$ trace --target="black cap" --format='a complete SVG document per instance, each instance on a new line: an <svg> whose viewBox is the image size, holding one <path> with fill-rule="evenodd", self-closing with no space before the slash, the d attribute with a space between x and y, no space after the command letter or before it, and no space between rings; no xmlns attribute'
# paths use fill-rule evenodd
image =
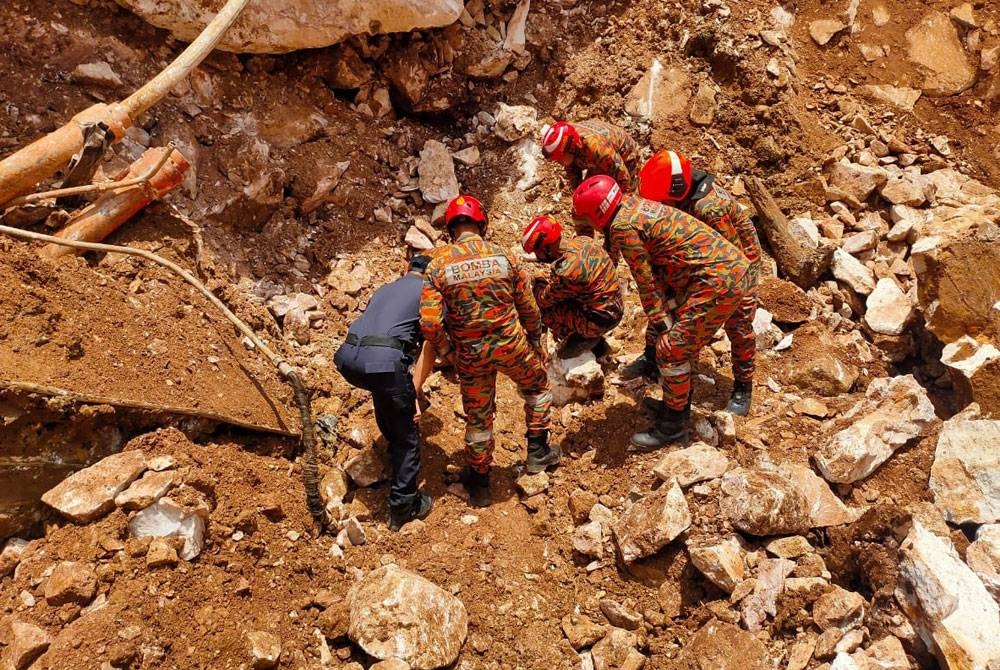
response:
<svg viewBox="0 0 1000 670"><path fill-rule="evenodd" d="M430 256L424 255L419 255L414 257L410 260L409 269L410 272L415 272L424 273L427 267L432 260Z"/></svg>

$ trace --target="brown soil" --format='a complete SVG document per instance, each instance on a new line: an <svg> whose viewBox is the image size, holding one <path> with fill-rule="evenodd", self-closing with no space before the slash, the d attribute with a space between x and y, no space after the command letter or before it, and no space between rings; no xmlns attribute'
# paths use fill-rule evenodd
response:
<svg viewBox="0 0 1000 670"><path fill-rule="evenodd" d="M149 248L191 267L243 318L306 372L317 413L332 413L371 439L378 434L366 395L347 386L330 364L334 348L372 290L403 268L402 238L413 215L431 212L398 186L397 176L428 138L458 138L474 130L470 118L499 101L537 106L540 117L604 117L624 123L623 99L653 57L693 67L692 81L712 80L721 88L716 124L706 131L682 119L653 130L631 123L635 135L654 148L680 147L729 183L740 174L762 176L787 212L823 209L816 168L843 141L834 124L840 103L856 102L918 149L929 136L948 134L962 169L996 186L1000 160L982 134L996 131L996 116L976 101L983 84L953 99L921 99L912 115L874 108L850 94L855 85L902 77L904 18L914 16L913 3L887 0L893 23L860 33L893 47L887 68L865 66L852 37L819 50L807 36L808 21L837 11L822 0L799 1L794 32L799 80L786 92L773 85L764 68L778 50L758 44L772 5L756 0L729 0L733 16L722 22L698 3L641 2L533 3L528 35L534 61L515 79L468 83L465 103L444 114L371 119L351 109L350 96L322 83L327 50L273 57L215 54L200 68L189 90L170 97L138 123L156 144L177 138L194 150L195 183L169 201L202 226L198 236L167 206L154 207L109 240ZM126 447L175 456L186 480L214 505L205 551L196 561L173 570L147 570L142 547L127 541L122 511L82 528L51 518L15 576L0 578L0 609L49 629L56 641L33 667L234 668L248 664L244 633L268 629L282 639L281 668L319 667L318 627L325 630L356 575L393 560L460 596L470 613L470 635L460 668L572 668L580 663L560 631L560 620L575 608L602 622L598 602L603 596L629 602L647 617L643 632L649 668L666 668L695 630L713 616L731 615L725 596L698 574L682 549L672 548L628 568L610 563L589 573L570 545L569 492L582 487L613 508L656 484L650 470L657 456L627 453L628 435L645 425L634 394L610 385L603 402L561 410L555 431L568 456L547 493L521 502L514 488L515 465L524 458L521 401L507 379L499 384L497 429L498 503L475 512L447 489L446 465L462 463L462 427L456 381L444 375L424 423L423 483L436 500L432 515L410 535L386 531L385 488L358 491L352 506L366 521L369 542L340 560L330 558L331 536L311 537L299 462L252 452L259 440L239 432L210 433L163 417L128 418L100 406L70 411L16 391L0 401L24 409L18 437L4 436L1 457L31 456L20 436L35 422L72 450L74 468L156 425L180 425L131 440ZM271 369L200 296L166 272L133 259L97 257L51 264L38 259L29 245L0 239L0 376L89 395L210 411L223 419L291 432L299 430L290 394ZM107 0L13 1L0 6L0 147L4 154L55 128L96 99L115 100L139 86L183 46ZM903 506L924 500L934 441L928 438L901 452L860 486L838 492L851 504L880 504L855 527L809 538L818 546L829 540L825 557L836 582L872 597L891 587L895 521ZM807 462L829 425L791 411L792 398L763 384L831 346L812 331L846 337L856 324L816 322L798 331L791 351L759 355L754 415L736 420L741 438L730 455L743 466L762 460ZM541 185L525 194L510 188L517 177L507 145L491 136L476 141L484 157L477 166L456 168L461 183L490 207L493 238L511 246L531 214L570 207L560 174L552 164L540 166ZM42 574L58 559L95 564L108 605L83 616L75 606L49 607L42 596ZM306 346L292 343L258 299L266 282L320 296L325 317ZM706 348L697 364L695 416L723 407L731 387L729 354ZM853 406L869 380L889 370L838 340L837 352L863 372L852 394L824 400L835 415ZM337 259L365 262L374 279L355 297L324 281ZM110 61L126 83L116 90L71 83L69 73L79 62ZM696 535L721 531L714 495L690 495ZM305 214L302 205L343 160L351 165L325 203ZM763 304L801 316L804 295L779 289L762 291ZM797 609L792 604L770 644L777 659L795 632ZM341 636L332 633L333 667L367 659ZM623 335L625 360L641 348L641 318ZM43 491L65 468L22 487L19 504ZM370 40L392 54L408 48L409 35ZM122 145L103 170L111 174L133 158ZM393 223L379 222L372 211L395 196ZM343 462L351 453L321 453L324 466ZM980 15L1000 21L1000 9L981 2ZM47 232L44 215L23 225ZM295 451L294 438L266 452ZM512 3L490 3L509 14ZM949 8L928 0L921 7Z"/></svg>

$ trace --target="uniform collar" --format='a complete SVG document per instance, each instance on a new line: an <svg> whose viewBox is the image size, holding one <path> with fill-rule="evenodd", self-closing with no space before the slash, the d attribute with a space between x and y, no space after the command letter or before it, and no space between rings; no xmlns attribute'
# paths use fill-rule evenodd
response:
<svg viewBox="0 0 1000 670"><path fill-rule="evenodd" d="M474 237L478 239L482 239L482 236L480 234L473 232L466 232L459 236L455 241L457 243L462 242Z"/></svg>

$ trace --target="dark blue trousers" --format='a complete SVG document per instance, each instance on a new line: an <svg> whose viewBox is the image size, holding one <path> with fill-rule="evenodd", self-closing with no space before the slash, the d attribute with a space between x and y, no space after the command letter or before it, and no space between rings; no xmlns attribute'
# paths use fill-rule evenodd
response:
<svg viewBox="0 0 1000 670"><path fill-rule="evenodd" d="M369 391L372 395L375 417L379 429L388 442L391 473L389 507L400 508L416 503L418 494L418 480L420 468L420 429L415 420L416 408L416 393L410 372L401 364L397 370L392 372L366 372L362 361L365 347L357 347L345 344L338 349L334 361L341 374L351 385Z"/></svg>

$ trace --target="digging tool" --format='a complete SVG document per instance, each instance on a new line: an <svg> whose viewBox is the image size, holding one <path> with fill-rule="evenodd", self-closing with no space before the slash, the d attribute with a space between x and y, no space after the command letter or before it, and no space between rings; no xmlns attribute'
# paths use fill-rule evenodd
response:
<svg viewBox="0 0 1000 670"><path fill-rule="evenodd" d="M123 186L106 193L72 217L64 228L54 235L59 238L89 242L100 242L150 203L161 198L182 183L183 178L190 165L183 155L176 148L149 148L128 170L124 183L147 177L135 185ZM63 245L49 244L40 251L40 255L51 260L75 252L72 248Z"/></svg>
<svg viewBox="0 0 1000 670"><path fill-rule="evenodd" d="M111 104L99 103L77 114L70 122L46 136L39 139L0 162L0 207L14 198L32 191L37 185L63 167L84 148L88 126L101 125L115 141L119 141L133 121L158 102L204 60L251 0L229 0L196 39L169 65L155 77L123 101Z"/></svg>
<svg viewBox="0 0 1000 670"><path fill-rule="evenodd" d="M39 241L85 250L106 252L137 256L161 265L179 276L203 295L250 341L279 372L292 388L300 412L301 428L301 441L304 455L303 478L307 505L316 525L317 534L327 526L327 516L319 492L319 479L315 447L315 433L309 396L297 369L272 350L216 296L211 292L191 273L173 262L146 250L123 246L77 241L0 225L0 232L19 239Z"/></svg>

